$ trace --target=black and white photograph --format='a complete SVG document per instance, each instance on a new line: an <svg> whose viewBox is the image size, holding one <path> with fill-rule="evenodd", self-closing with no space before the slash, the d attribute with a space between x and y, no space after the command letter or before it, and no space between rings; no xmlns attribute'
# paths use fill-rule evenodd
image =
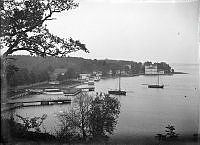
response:
<svg viewBox="0 0 200 145"><path fill-rule="evenodd" d="M200 11L200 0L195 0L0 0L0 18L1 94L1 145L200 145L200 140Z"/></svg>

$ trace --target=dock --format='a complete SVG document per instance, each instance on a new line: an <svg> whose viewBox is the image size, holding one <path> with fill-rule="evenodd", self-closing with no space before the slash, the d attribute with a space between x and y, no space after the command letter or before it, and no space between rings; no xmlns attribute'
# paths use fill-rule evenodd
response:
<svg viewBox="0 0 200 145"><path fill-rule="evenodd" d="M94 91L95 89L95 87L93 86L80 86L76 88L81 89L81 91L87 92L88 91Z"/></svg>
<svg viewBox="0 0 200 145"><path fill-rule="evenodd" d="M67 96L74 96L80 93L81 93L82 90L79 88L67 88L69 89L64 89L63 91L66 97Z"/></svg>
<svg viewBox="0 0 200 145"><path fill-rule="evenodd" d="M76 83L76 86L70 87L57 87L64 93L62 94L56 95L58 94L52 95L43 94L41 91L46 87L44 87L39 89L27 89L23 92L13 96L4 103L3 104L1 108L1 112L7 111L10 110L21 107L32 106L42 106L46 105L63 104L70 103L72 102L72 98L71 97L75 96L82 92L89 91L94 91L96 87L92 86L82 86L79 84L78 86ZM52 87L50 88L54 88L56 87ZM29 96L32 95L34 96ZM37 95L38 94L40 95Z"/></svg>
<svg viewBox="0 0 200 145"><path fill-rule="evenodd" d="M62 104L71 103L71 99L67 98L58 98L54 99L48 98L50 99L42 99L26 100L12 100L7 102L6 104L11 107L13 108L20 107L30 106L41 105L39 106L43 105L47 105L58 104Z"/></svg>

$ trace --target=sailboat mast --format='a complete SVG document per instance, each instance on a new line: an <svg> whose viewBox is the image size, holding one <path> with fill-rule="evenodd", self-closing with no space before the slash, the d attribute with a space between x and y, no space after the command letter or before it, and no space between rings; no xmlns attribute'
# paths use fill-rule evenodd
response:
<svg viewBox="0 0 200 145"><path fill-rule="evenodd" d="M120 83L122 82L120 82L121 80L120 81L121 77L120 79L121 74L121 70L120 69L119 81L119 92L121 89Z"/></svg>
<svg viewBox="0 0 200 145"><path fill-rule="evenodd" d="M159 84L159 70L158 72L158 86Z"/></svg>

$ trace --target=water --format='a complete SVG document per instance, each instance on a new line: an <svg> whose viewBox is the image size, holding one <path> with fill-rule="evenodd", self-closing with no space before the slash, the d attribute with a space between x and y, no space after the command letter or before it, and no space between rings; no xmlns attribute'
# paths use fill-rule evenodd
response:
<svg viewBox="0 0 200 145"><path fill-rule="evenodd" d="M190 74L183 74L168 76L161 76L161 80L165 85L165 89L151 89L146 86L141 84L149 84L153 83L157 81L157 76L141 76L129 78L121 78L121 86L127 91L127 95L119 97L121 104L121 111L118 125L114 135L112 136L115 138L120 138L122 135L125 136L156 135L158 133L164 133L165 127L169 124L174 125L176 129L176 132L182 135L190 135L198 132L199 122L199 88L198 65L187 66L189 65L179 65L176 70L186 72ZM107 88L117 88L118 79L107 79L109 80L102 81L97 84L97 91L109 90Z"/></svg>
<svg viewBox="0 0 200 145"><path fill-rule="evenodd" d="M157 81L157 76L141 76L121 78L121 88L127 91L127 95L118 97L120 101L121 105L121 111L115 131L111 138L115 139L125 137L130 138L144 135L147 136L154 136L158 133L164 133L165 127L169 124L174 125L176 129L175 131L181 135L191 135L198 132L199 124L199 70L198 65L171 65L177 71L183 71L189 74L180 74L168 76L161 76L160 81L165 85L164 89L151 89L142 84L151 84ZM58 121L56 117L56 114L70 108L71 104L67 104L63 105L41 106L20 108L15 110L15 113L25 117L41 116L46 113L48 116L43 125L47 132L54 133L58 128ZM118 79L106 79L95 83L95 91L100 92L106 92L110 89L114 89L118 87Z"/></svg>

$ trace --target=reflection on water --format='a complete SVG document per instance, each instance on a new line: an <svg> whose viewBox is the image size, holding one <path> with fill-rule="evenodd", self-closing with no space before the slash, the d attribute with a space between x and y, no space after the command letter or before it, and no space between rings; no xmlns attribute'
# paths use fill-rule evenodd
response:
<svg viewBox="0 0 200 145"><path fill-rule="evenodd" d="M121 81L121 87L127 91L127 95L118 97L120 101L121 105L121 111L118 122L117 127L113 136L112 137L113 139L121 137L129 138L136 137L142 135L149 136L153 136L159 133L164 133L164 128L169 124L174 125L178 134L182 135L193 134L198 132L199 119L199 85L198 66L196 65L189 66L187 65L180 66L172 66L178 71L184 71L190 74L184 74L168 76L161 76L161 82L165 85L165 89L151 89L146 86L141 84L149 84L156 80L155 76L142 76L122 78ZM44 123L43 127L49 132L53 133L57 129L58 121L56 117L56 114L65 110L67 110L72 106L69 104L65 104L63 105L41 106L20 108L15 110L15 113L25 117L26 116L28 117L41 116L46 113L48 116ZM106 79L95 83L95 92L103 92L107 93L108 89L114 89L118 87L118 79Z"/></svg>

